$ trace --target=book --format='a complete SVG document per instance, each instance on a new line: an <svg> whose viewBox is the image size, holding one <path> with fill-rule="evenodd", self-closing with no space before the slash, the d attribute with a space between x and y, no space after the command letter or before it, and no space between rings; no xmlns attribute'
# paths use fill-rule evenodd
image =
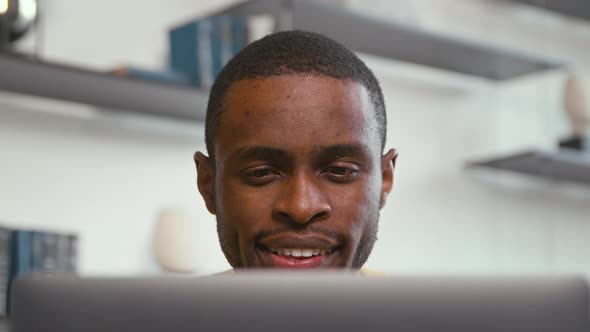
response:
<svg viewBox="0 0 590 332"><path fill-rule="evenodd" d="M30 248L31 246L30 252L31 258L30 256L31 264L31 271L40 270L42 269L43 251L43 233L39 231L31 231Z"/></svg>
<svg viewBox="0 0 590 332"><path fill-rule="evenodd" d="M12 262L11 279L28 273L32 271L33 265L33 257L32 253L33 245L32 240L33 236L33 232L28 230L14 230L12 233Z"/></svg>
<svg viewBox="0 0 590 332"><path fill-rule="evenodd" d="M210 87L225 64L238 52L247 45L248 40L247 31L247 23L245 18L222 15L218 15L197 20L172 29L169 33L170 57L170 66L172 70L188 74L192 85L200 87Z"/></svg>
<svg viewBox="0 0 590 332"><path fill-rule="evenodd" d="M8 289L5 295L6 300L4 304L8 316L10 309L9 305L11 292L10 291L11 284L16 278L31 272L33 267L32 252L32 231L26 230L12 230L10 233L11 243L10 241L11 252L10 263L11 265L8 282Z"/></svg>
<svg viewBox="0 0 590 332"><path fill-rule="evenodd" d="M34 270L41 272L60 272L57 263L59 258L58 253L57 246L58 234L45 232L41 234L42 241L41 260L39 266L35 266Z"/></svg>
<svg viewBox="0 0 590 332"><path fill-rule="evenodd" d="M79 245L78 238L75 236L70 236L69 239L70 246L69 255L69 263L68 267L70 272L77 272L78 270L78 259Z"/></svg>
<svg viewBox="0 0 590 332"><path fill-rule="evenodd" d="M10 286L15 279L24 275L32 273L75 273L77 269L77 236L70 234L63 234L51 232L32 230L8 230L0 227L0 316L8 314L10 299ZM7 266L3 265L3 256Z"/></svg>
<svg viewBox="0 0 590 332"><path fill-rule="evenodd" d="M70 256L70 235L61 234L57 234L56 245L56 256L57 258L56 263L56 267L58 271L71 272L75 272L70 270L69 262Z"/></svg>
<svg viewBox="0 0 590 332"><path fill-rule="evenodd" d="M72 273L77 271L77 239L76 235L36 231L32 235L32 271L36 273Z"/></svg>
<svg viewBox="0 0 590 332"><path fill-rule="evenodd" d="M0 227L0 317L7 315L8 294L8 290L10 278L11 268L11 261L12 245L11 247L12 237L11 230L7 228Z"/></svg>

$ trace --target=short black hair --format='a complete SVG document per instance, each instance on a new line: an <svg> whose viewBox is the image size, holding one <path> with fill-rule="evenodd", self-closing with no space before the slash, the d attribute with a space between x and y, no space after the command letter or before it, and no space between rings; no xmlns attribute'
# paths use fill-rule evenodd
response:
<svg viewBox="0 0 590 332"><path fill-rule="evenodd" d="M211 89L206 116L205 139L208 153L210 157L214 158L214 141L221 113L223 109L224 99L232 83L241 80L293 74L310 74L323 75L339 79L349 79L363 84L368 91L374 108L381 142L381 149L384 149L386 137L386 115L383 95L378 81L371 70L354 53L338 42L322 35L306 31L294 30L274 33L252 43L242 50L226 64L217 77Z"/></svg>

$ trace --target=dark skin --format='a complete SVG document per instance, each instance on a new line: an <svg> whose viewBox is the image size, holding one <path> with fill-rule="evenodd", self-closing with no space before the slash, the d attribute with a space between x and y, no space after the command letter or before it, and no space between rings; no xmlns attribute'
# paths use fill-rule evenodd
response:
<svg viewBox="0 0 590 332"><path fill-rule="evenodd" d="M382 155L374 110L367 91L361 83L310 74L295 74L243 80L234 82L226 95L214 147L215 160L197 151L195 155L198 173L198 187L209 211L216 215L221 246L230 264L236 268L267 267L310 268L361 268L371 251L376 237L379 212L392 188L396 151L391 149Z"/></svg>

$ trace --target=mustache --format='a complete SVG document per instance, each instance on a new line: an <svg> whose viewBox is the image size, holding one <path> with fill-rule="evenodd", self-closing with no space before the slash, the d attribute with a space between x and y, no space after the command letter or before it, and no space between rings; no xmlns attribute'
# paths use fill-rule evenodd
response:
<svg viewBox="0 0 590 332"><path fill-rule="evenodd" d="M314 225L311 225L304 228L298 229L294 229L291 227L283 227L270 230L264 230L257 232L254 238L256 242L260 242L266 238L274 236L279 234L286 233L302 235L316 234L320 234L333 240L339 243L345 242L346 238L344 235L328 229Z"/></svg>

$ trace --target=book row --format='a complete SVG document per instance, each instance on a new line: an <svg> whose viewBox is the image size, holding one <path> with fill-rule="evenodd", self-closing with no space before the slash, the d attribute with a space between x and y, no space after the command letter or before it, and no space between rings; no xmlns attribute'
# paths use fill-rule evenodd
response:
<svg viewBox="0 0 590 332"><path fill-rule="evenodd" d="M5 316L8 310L10 284L15 278L32 273L76 273L77 269L78 237L74 235L34 230L13 229L5 227L0 227L0 315Z"/></svg>

